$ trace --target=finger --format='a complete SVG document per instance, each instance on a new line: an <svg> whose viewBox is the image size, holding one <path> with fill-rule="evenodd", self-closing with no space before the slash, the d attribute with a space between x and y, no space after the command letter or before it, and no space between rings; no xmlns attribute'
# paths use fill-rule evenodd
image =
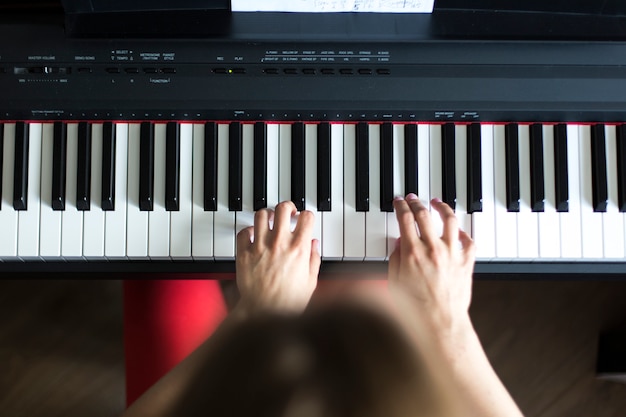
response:
<svg viewBox="0 0 626 417"><path fill-rule="evenodd" d="M393 280L397 279L399 272L400 267L401 251L401 238L397 238L395 242L395 248L389 258L388 269L388 280Z"/></svg>
<svg viewBox="0 0 626 417"><path fill-rule="evenodd" d="M475 255L475 245L473 241L469 235L463 230L459 230L458 238L461 243L463 252L466 254L467 259L471 259L473 262Z"/></svg>
<svg viewBox="0 0 626 417"><path fill-rule="evenodd" d="M311 239L315 222L315 217L314 213L308 210L304 210L299 214L294 232L294 238L299 241L307 241Z"/></svg>
<svg viewBox="0 0 626 417"><path fill-rule="evenodd" d="M433 225L431 215L428 209L415 194L410 193L406 197L407 202L409 205L413 216L419 230L421 240L430 245L434 244L438 238Z"/></svg>
<svg viewBox="0 0 626 417"><path fill-rule="evenodd" d="M274 225L273 230L278 234L291 232L291 219L297 212L296 206L293 202L289 201L285 201L280 203L276 206L274 217Z"/></svg>
<svg viewBox="0 0 626 417"><path fill-rule="evenodd" d="M270 209L261 209L256 212L254 218L254 222L255 236L256 240L261 242L264 241L266 237L270 230L269 223L270 219L271 211Z"/></svg>
<svg viewBox="0 0 626 417"><path fill-rule="evenodd" d="M402 244L408 248L419 244L419 239L415 223L415 218L407 201L400 197L396 197L393 202L399 227L400 235L402 238Z"/></svg>
<svg viewBox="0 0 626 417"><path fill-rule="evenodd" d="M254 227L250 226L243 229L237 234L237 254L243 253L245 251L250 248L254 239Z"/></svg>
<svg viewBox="0 0 626 417"><path fill-rule="evenodd" d="M317 280L321 263L321 256L319 252L319 245L320 243L318 239L312 239L311 244L310 268L310 277L315 277Z"/></svg>
<svg viewBox="0 0 626 417"><path fill-rule="evenodd" d="M458 231L459 231L458 222L453 210L445 203L438 199L433 199L431 203L433 207L439 214L442 220L443 224L443 233L442 238L447 245L454 244L458 240L459 236Z"/></svg>

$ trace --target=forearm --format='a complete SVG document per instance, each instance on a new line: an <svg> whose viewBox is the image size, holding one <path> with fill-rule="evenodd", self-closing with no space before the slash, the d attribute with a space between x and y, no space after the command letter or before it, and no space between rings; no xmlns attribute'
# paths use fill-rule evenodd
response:
<svg viewBox="0 0 626 417"><path fill-rule="evenodd" d="M444 399L456 416L489 417L518 417L523 415L493 369L483 349L479 339L468 317L457 322L454 328L443 331L438 330L435 336L421 342L421 350L429 368L443 390Z"/></svg>

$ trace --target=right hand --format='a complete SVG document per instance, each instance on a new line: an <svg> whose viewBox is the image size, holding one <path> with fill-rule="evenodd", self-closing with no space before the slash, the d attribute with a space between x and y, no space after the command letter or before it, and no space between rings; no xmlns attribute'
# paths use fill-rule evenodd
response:
<svg viewBox="0 0 626 417"><path fill-rule="evenodd" d="M456 217L452 209L446 204L437 199L431 201L432 206L439 214L443 222L443 235L438 237L432 223L431 214L415 194L409 194L403 199L398 197L393 201L400 230L400 237L396 243L396 248L390 257L389 266L389 285L392 293L399 302L411 310L412 321L416 322L418 329L426 332L455 331L458 326L469 323L468 311L471 299L472 275L475 258L475 251L473 242L469 235L459 229ZM462 249L458 249L458 240L462 245Z"/></svg>

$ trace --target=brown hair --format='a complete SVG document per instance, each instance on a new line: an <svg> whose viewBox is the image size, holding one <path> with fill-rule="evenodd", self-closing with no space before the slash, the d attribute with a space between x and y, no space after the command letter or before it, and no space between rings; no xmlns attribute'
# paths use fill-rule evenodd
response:
<svg viewBox="0 0 626 417"><path fill-rule="evenodd" d="M314 417L364 417L427 416L432 415L434 404L425 371L415 351L408 342L405 336L391 320L378 312L362 307L347 305L314 309L299 316L262 315L241 323L226 331L217 342L205 369L198 370L176 413L181 416L197 416Z"/></svg>

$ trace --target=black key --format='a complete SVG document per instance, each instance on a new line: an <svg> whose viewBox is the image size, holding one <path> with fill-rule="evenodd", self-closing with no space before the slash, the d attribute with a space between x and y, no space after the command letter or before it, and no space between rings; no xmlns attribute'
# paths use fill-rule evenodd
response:
<svg viewBox="0 0 626 417"><path fill-rule="evenodd" d="M115 209L115 173L116 167L115 163L116 147L116 131L112 122L105 122L103 126L102 170L102 175L101 206L103 211L111 211Z"/></svg>
<svg viewBox="0 0 626 417"><path fill-rule="evenodd" d="M531 191L531 197L530 204L532 212L544 212L544 207L545 192L544 183L545 183L544 174L543 145L543 139L542 124L532 124L530 127L530 169Z"/></svg>
<svg viewBox="0 0 626 417"><path fill-rule="evenodd" d="M356 132L356 212L364 212L369 211L369 128L366 122L362 122L357 125Z"/></svg>
<svg viewBox="0 0 626 417"><path fill-rule="evenodd" d="M559 124L554 127L554 143L555 165L555 186L556 206L557 212L568 212L568 207L569 192L568 189L568 171L567 148L567 128L565 124Z"/></svg>
<svg viewBox="0 0 626 417"><path fill-rule="evenodd" d="M229 211L242 211L242 128L240 122L232 122L229 127Z"/></svg>
<svg viewBox="0 0 626 417"><path fill-rule="evenodd" d="M453 123L447 123L442 126L442 200L450 206L454 211L456 204L456 172L455 149L455 127Z"/></svg>
<svg viewBox="0 0 626 417"><path fill-rule="evenodd" d="M305 136L303 123L295 123L292 125L291 144L291 200L295 205L298 211L304 210L305 204Z"/></svg>
<svg viewBox="0 0 626 417"><path fill-rule="evenodd" d="M91 173L91 127L89 123L85 122L80 122L78 126L78 145L77 168L77 193L76 202L77 210L84 211L90 210Z"/></svg>
<svg viewBox="0 0 626 417"><path fill-rule="evenodd" d="M165 163L166 173L165 196L165 205L166 211L179 211L180 197L180 125L175 122L169 122L166 127L166 159Z"/></svg>
<svg viewBox="0 0 626 417"><path fill-rule="evenodd" d="M383 123L381 127L380 144L380 196L381 212L393 212L394 187L393 174L393 125L390 123Z"/></svg>
<svg viewBox="0 0 626 417"><path fill-rule="evenodd" d="M506 179L506 197L507 211L512 212L520 212L520 193L519 170L519 150L518 125L514 123L506 125L505 130L505 145Z"/></svg>
<svg viewBox="0 0 626 417"><path fill-rule="evenodd" d="M418 166L417 162L418 158L417 128L417 124L407 124L404 126L405 144L405 194L412 193L418 195Z"/></svg>
<svg viewBox="0 0 626 417"><path fill-rule="evenodd" d="M591 127L591 150L592 172L592 188L593 208L595 212L606 212L607 208L608 200L607 169L606 162L606 148L604 126L603 124L597 124Z"/></svg>
<svg viewBox="0 0 626 417"><path fill-rule="evenodd" d="M253 207L255 211L262 209L267 207L267 128L265 123L261 122L256 122L254 128L254 162L253 173L254 177L253 184Z"/></svg>
<svg viewBox="0 0 626 417"><path fill-rule="evenodd" d="M17 122L15 130L15 148L14 171L14 181L13 206L15 210L27 210L28 200L27 202L28 188L28 164L29 142L29 125L22 122Z"/></svg>
<svg viewBox="0 0 626 417"><path fill-rule="evenodd" d="M53 210L65 210L66 186L66 160L67 138L67 132L66 125L61 122L54 122L53 139L53 153L52 176L51 203Z"/></svg>
<svg viewBox="0 0 626 417"><path fill-rule="evenodd" d="M329 123L323 122L318 125L317 136L317 207L318 211L331 211L332 204L331 199L331 128Z"/></svg>
<svg viewBox="0 0 626 417"><path fill-rule="evenodd" d="M217 163L218 141L217 124L214 122L208 122L205 124L204 145L204 187L203 191L204 195L204 211L217 211Z"/></svg>
<svg viewBox="0 0 626 417"><path fill-rule="evenodd" d="M626 212L626 125L623 124L616 127L617 162L618 188L618 207L620 212Z"/></svg>
<svg viewBox="0 0 626 417"><path fill-rule="evenodd" d="M467 205L469 214L482 211L482 171L481 148L481 127L479 123L474 123L468 126L467 145L467 194L468 198Z"/></svg>
<svg viewBox="0 0 626 417"><path fill-rule="evenodd" d="M4 127L2 123L0 123L0 200L2 197L2 187L3 163L3 159L4 137ZM1 208L1 203L0 205L0 210Z"/></svg>
<svg viewBox="0 0 626 417"><path fill-rule="evenodd" d="M154 140L154 125L149 122L142 122L140 129L140 159L139 200L139 206L141 211L153 211L154 201L154 153L155 149Z"/></svg>

